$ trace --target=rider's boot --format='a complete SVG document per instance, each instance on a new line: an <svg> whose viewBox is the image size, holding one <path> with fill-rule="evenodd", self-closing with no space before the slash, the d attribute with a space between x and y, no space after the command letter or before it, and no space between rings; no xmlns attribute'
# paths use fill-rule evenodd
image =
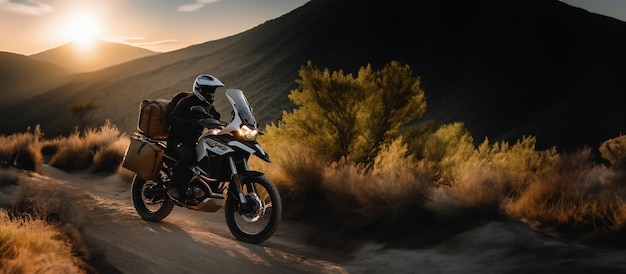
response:
<svg viewBox="0 0 626 274"><path fill-rule="evenodd" d="M173 185L168 186L168 195L172 198L179 202L180 202L180 198L181 196L179 192L178 188L176 185L172 184Z"/></svg>
<svg viewBox="0 0 626 274"><path fill-rule="evenodd" d="M182 174L178 174L174 173L172 177L173 181L169 186L168 189L168 193L172 198L176 200L181 204L185 204L186 201L185 196L186 198L187 182L186 177L184 173Z"/></svg>

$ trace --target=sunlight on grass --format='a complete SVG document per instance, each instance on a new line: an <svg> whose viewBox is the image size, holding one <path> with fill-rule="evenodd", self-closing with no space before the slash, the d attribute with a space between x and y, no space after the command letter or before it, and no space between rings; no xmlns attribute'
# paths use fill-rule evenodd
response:
<svg viewBox="0 0 626 274"><path fill-rule="evenodd" d="M5 273L85 273L85 271L78 266L83 263L73 256L71 247L66 237L51 225L42 220L30 216L20 217L10 217L6 210L0 210L0 254L0 272Z"/></svg>
<svg viewBox="0 0 626 274"><path fill-rule="evenodd" d="M626 192L623 183L626 178L623 170L617 170L593 164L590 159L591 150L587 149L580 152L562 155L560 160L554 168L541 175L517 201L513 202L507 206L507 212L513 216L524 220L536 227L544 229L556 229L571 233L578 233L619 231L623 230L626 217L626 203L624 199Z"/></svg>
<svg viewBox="0 0 626 274"><path fill-rule="evenodd" d="M286 146L283 139L269 140L268 150L274 156L271 171L288 203L291 215L303 217L321 217L326 221L336 222L335 228L345 231L356 231L360 228L397 229L385 221L436 217L441 225L446 222L453 227L483 220L520 220L537 229L549 229L563 233L584 236L590 233L617 234L626 232L625 192L622 186L626 178L620 165L604 166L593 161L589 148L578 153L558 155L555 148L541 151L535 148L536 138L525 136L512 145L505 142L490 143L486 140L476 148L469 142L473 139L466 135L460 125L453 125L436 132L426 141L425 152L416 153L427 157L418 160L400 138L381 150L369 172L354 164L325 161L314 152L300 145ZM622 144L611 140L612 163L623 161Z"/></svg>
<svg viewBox="0 0 626 274"><path fill-rule="evenodd" d="M5 166L13 166L18 168L40 172L43 159L40 152L39 152L41 145L40 141L43 134L41 131L39 126L36 126L32 133L29 129L26 133L20 133L7 136L0 136L0 165Z"/></svg>
<svg viewBox="0 0 626 274"><path fill-rule="evenodd" d="M124 152L129 141L127 135L120 132L118 128L107 120L104 125L97 129L86 129L84 134L76 132L67 137L61 137L44 143L48 150L54 152L49 161L49 165L66 171L71 171L82 170L91 167L98 172L115 172L122 161Z"/></svg>
<svg viewBox="0 0 626 274"><path fill-rule="evenodd" d="M289 219L308 222L345 235L362 235L371 239L384 240L402 235L419 234L426 230L438 231L443 227L450 231L467 228L487 220L519 220L536 230L551 231L574 237L587 238L591 235L609 237L626 233L626 191L623 183L626 179L624 166L626 146L622 136L606 141L599 150L607 162L601 163L593 160L594 153L588 148L575 153L557 154L555 148L542 151L535 150L535 137L525 136L512 145L505 142L490 143L486 140L476 147L461 124L453 124L423 136L424 144L420 150L413 150L401 136L382 146L371 165L358 164L347 159L340 161L333 161L307 146L281 137L270 132L260 140L272 160L271 164L254 157L250 158L250 167L265 173L278 187ZM93 172L116 173L127 180L132 179L132 173L120 167L125 150L131 140L108 121L102 127L50 140L41 139L42 133L37 131L1 137L1 155L5 165L26 167L26 164L15 165L17 159L31 159L34 171L40 168L42 155L49 157L51 165L70 172L89 169ZM23 267L15 255L22 247L4 248L0 255L7 255L7 261L2 265L16 268ZM41 261L52 260L44 255L38 255L29 250L19 253L42 257Z"/></svg>

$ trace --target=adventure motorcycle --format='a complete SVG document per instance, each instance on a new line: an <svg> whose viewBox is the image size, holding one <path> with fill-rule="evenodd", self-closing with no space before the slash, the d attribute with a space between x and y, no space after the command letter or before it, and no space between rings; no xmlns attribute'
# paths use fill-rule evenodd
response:
<svg viewBox="0 0 626 274"><path fill-rule="evenodd" d="M161 221L169 215L175 205L203 212L215 212L224 207L226 222L231 233L239 240L251 243L259 243L265 241L276 231L282 215L281 197L274 183L259 171L250 170L248 163L249 155L254 155L265 161L270 162L269 156L257 141L257 135L262 134L258 129L252 110L242 91L237 89L228 89L225 93L233 108L232 121L227 124L212 118L202 118L199 122L205 129L199 138L196 147L198 164L189 169L192 174L187 192L187 200L185 204L179 203L168 194L168 186L176 184L171 180L174 165L176 161L166 149L167 144L163 141L155 142L163 149L162 166L155 180L146 180L136 175L132 183L132 200L137 213L146 221ZM210 117L201 106L193 106L190 111ZM137 133L134 138L150 141L147 136Z"/></svg>

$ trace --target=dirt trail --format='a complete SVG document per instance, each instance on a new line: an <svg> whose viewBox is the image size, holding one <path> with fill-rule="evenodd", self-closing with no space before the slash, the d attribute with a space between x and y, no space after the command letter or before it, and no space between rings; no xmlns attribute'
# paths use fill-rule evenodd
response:
<svg viewBox="0 0 626 274"><path fill-rule="evenodd" d="M554 236L537 233L525 227L495 222L461 233L430 248L410 250L389 249L375 244L364 245L353 254L347 254L321 249L303 244L303 227L288 221L283 222L276 233L264 243L256 245L236 241L225 225L223 211L208 213L196 212L178 207L163 222L155 223L141 220L132 207L128 183L116 175L105 177L88 173L76 173L68 174L45 165L41 174L21 173L21 188L27 188L28 195L39 204L45 204L52 208L61 208L61 212L71 212L64 217L80 230L88 244L102 254L111 267L102 273L248 273L252 272L267 273L531 273L626 273L626 250L594 247L568 242ZM0 190L0 201L7 203L13 195L5 188Z"/></svg>
<svg viewBox="0 0 626 274"><path fill-rule="evenodd" d="M27 186L29 195L38 204L43 204L50 208L56 208L68 213L64 217L81 231L88 244L98 252L103 254L106 261L116 269L107 270L107 273L115 272L122 273L247 273L261 271L260 273L349 273L344 268L330 261L333 256L323 251L303 245L298 238L300 234L298 226L281 225L272 238L259 245L249 244L235 240L228 230L222 209L215 213L201 213L178 207L163 222L157 223L143 221L137 214L132 205L128 183L123 181L116 175L105 177L87 173L67 173L45 165L41 175L35 174L23 180Z"/></svg>

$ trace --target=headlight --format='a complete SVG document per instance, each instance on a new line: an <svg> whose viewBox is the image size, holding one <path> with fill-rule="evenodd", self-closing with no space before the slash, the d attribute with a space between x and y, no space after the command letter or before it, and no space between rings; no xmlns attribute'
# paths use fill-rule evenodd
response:
<svg viewBox="0 0 626 274"><path fill-rule="evenodd" d="M258 134L258 130L254 129L250 129L247 125L245 125L241 127L239 131L240 136L246 141L255 141L257 138Z"/></svg>

